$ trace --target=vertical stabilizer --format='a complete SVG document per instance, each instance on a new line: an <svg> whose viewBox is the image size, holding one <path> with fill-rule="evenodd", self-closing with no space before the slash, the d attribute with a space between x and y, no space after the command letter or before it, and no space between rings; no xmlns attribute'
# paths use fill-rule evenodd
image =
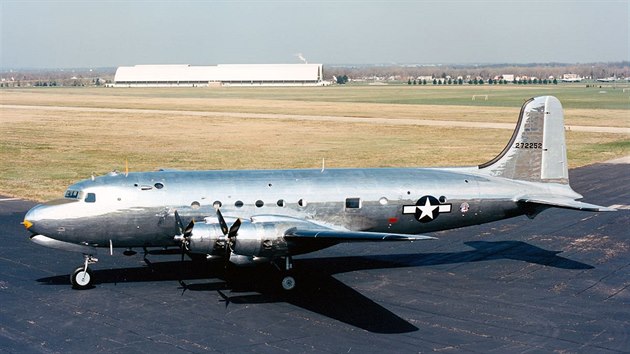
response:
<svg viewBox="0 0 630 354"><path fill-rule="evenodd" d="M530 99L522 107L517 125L510 141L501 153L492 160L479 166L480 170L494 176L520 180L568 184L568 171L565 142L563 111L560 101L552 96L543 96Z"/></svg>

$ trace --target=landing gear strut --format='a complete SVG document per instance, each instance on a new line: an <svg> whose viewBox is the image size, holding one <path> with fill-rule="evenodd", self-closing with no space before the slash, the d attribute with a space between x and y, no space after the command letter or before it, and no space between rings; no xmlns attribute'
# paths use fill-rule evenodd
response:
<svg viewBox="0 0 630 354"><path fill-rule="evenodd" d="M75 269L70 278L73 289L82 290L87 289L92 287L92 283L93 279L91 271L88 269L88 265L96 263L99 260L91 255L84 255L85 259L84 265Z"/></svg>
<svg viewBox="0 0 630 354"><path fill-rule="evenodd" d="M282 276L281 285L284 290L289 291L293 290L296 285L296 281L293 275L292 268L293 270L293 265L291 256L287 256L285 259L285 266L283 271L282 269Z"/></svg>

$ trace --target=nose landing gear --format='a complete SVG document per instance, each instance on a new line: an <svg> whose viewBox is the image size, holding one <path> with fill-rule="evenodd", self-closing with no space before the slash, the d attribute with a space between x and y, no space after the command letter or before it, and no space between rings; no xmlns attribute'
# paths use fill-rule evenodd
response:
<svg viewBox="0 0 630 354"><path fill-rule="evenodd" d="M70 277L70 280L73 288L78 290L82 290L90 288L93 286L93 279L92 274L87 265L96 263L99 260L91 255L84 255L85 259L84 265L75 269L75 270Z"/></svg>

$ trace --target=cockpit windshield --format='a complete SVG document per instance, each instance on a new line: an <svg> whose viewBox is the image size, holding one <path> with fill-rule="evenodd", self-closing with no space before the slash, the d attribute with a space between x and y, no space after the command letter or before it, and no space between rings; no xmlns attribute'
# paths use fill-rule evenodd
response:
<svg viewBox="0 0 630 354"><path fill-rule="evenodd" d="M75 190L67 190L64 197L70 199L78 199L79 197L79 191Z"/></svg>

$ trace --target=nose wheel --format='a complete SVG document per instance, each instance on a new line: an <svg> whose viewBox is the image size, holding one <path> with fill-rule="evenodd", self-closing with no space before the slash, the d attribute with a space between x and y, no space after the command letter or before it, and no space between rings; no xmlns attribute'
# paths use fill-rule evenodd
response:
<svg viewBox="0 0 630 354"><path fill-rule="evenodd" d="M71 281L73 289L82 290L91 287L92 283L92 275L90 269L86 270L82 267L80 267L75 270L71 276Z"/></svg>
<svg viewBox="0 0 630 354"><path fill-rule="evenodd" d="M93 278L92 273L89 269L87 265L96 263L97 259L90 255L85 255L85 261L83 266L77 268L72 274L70 278L71 283L73 288L78 290L82 290L90 288L93 286Z"/></svg>

